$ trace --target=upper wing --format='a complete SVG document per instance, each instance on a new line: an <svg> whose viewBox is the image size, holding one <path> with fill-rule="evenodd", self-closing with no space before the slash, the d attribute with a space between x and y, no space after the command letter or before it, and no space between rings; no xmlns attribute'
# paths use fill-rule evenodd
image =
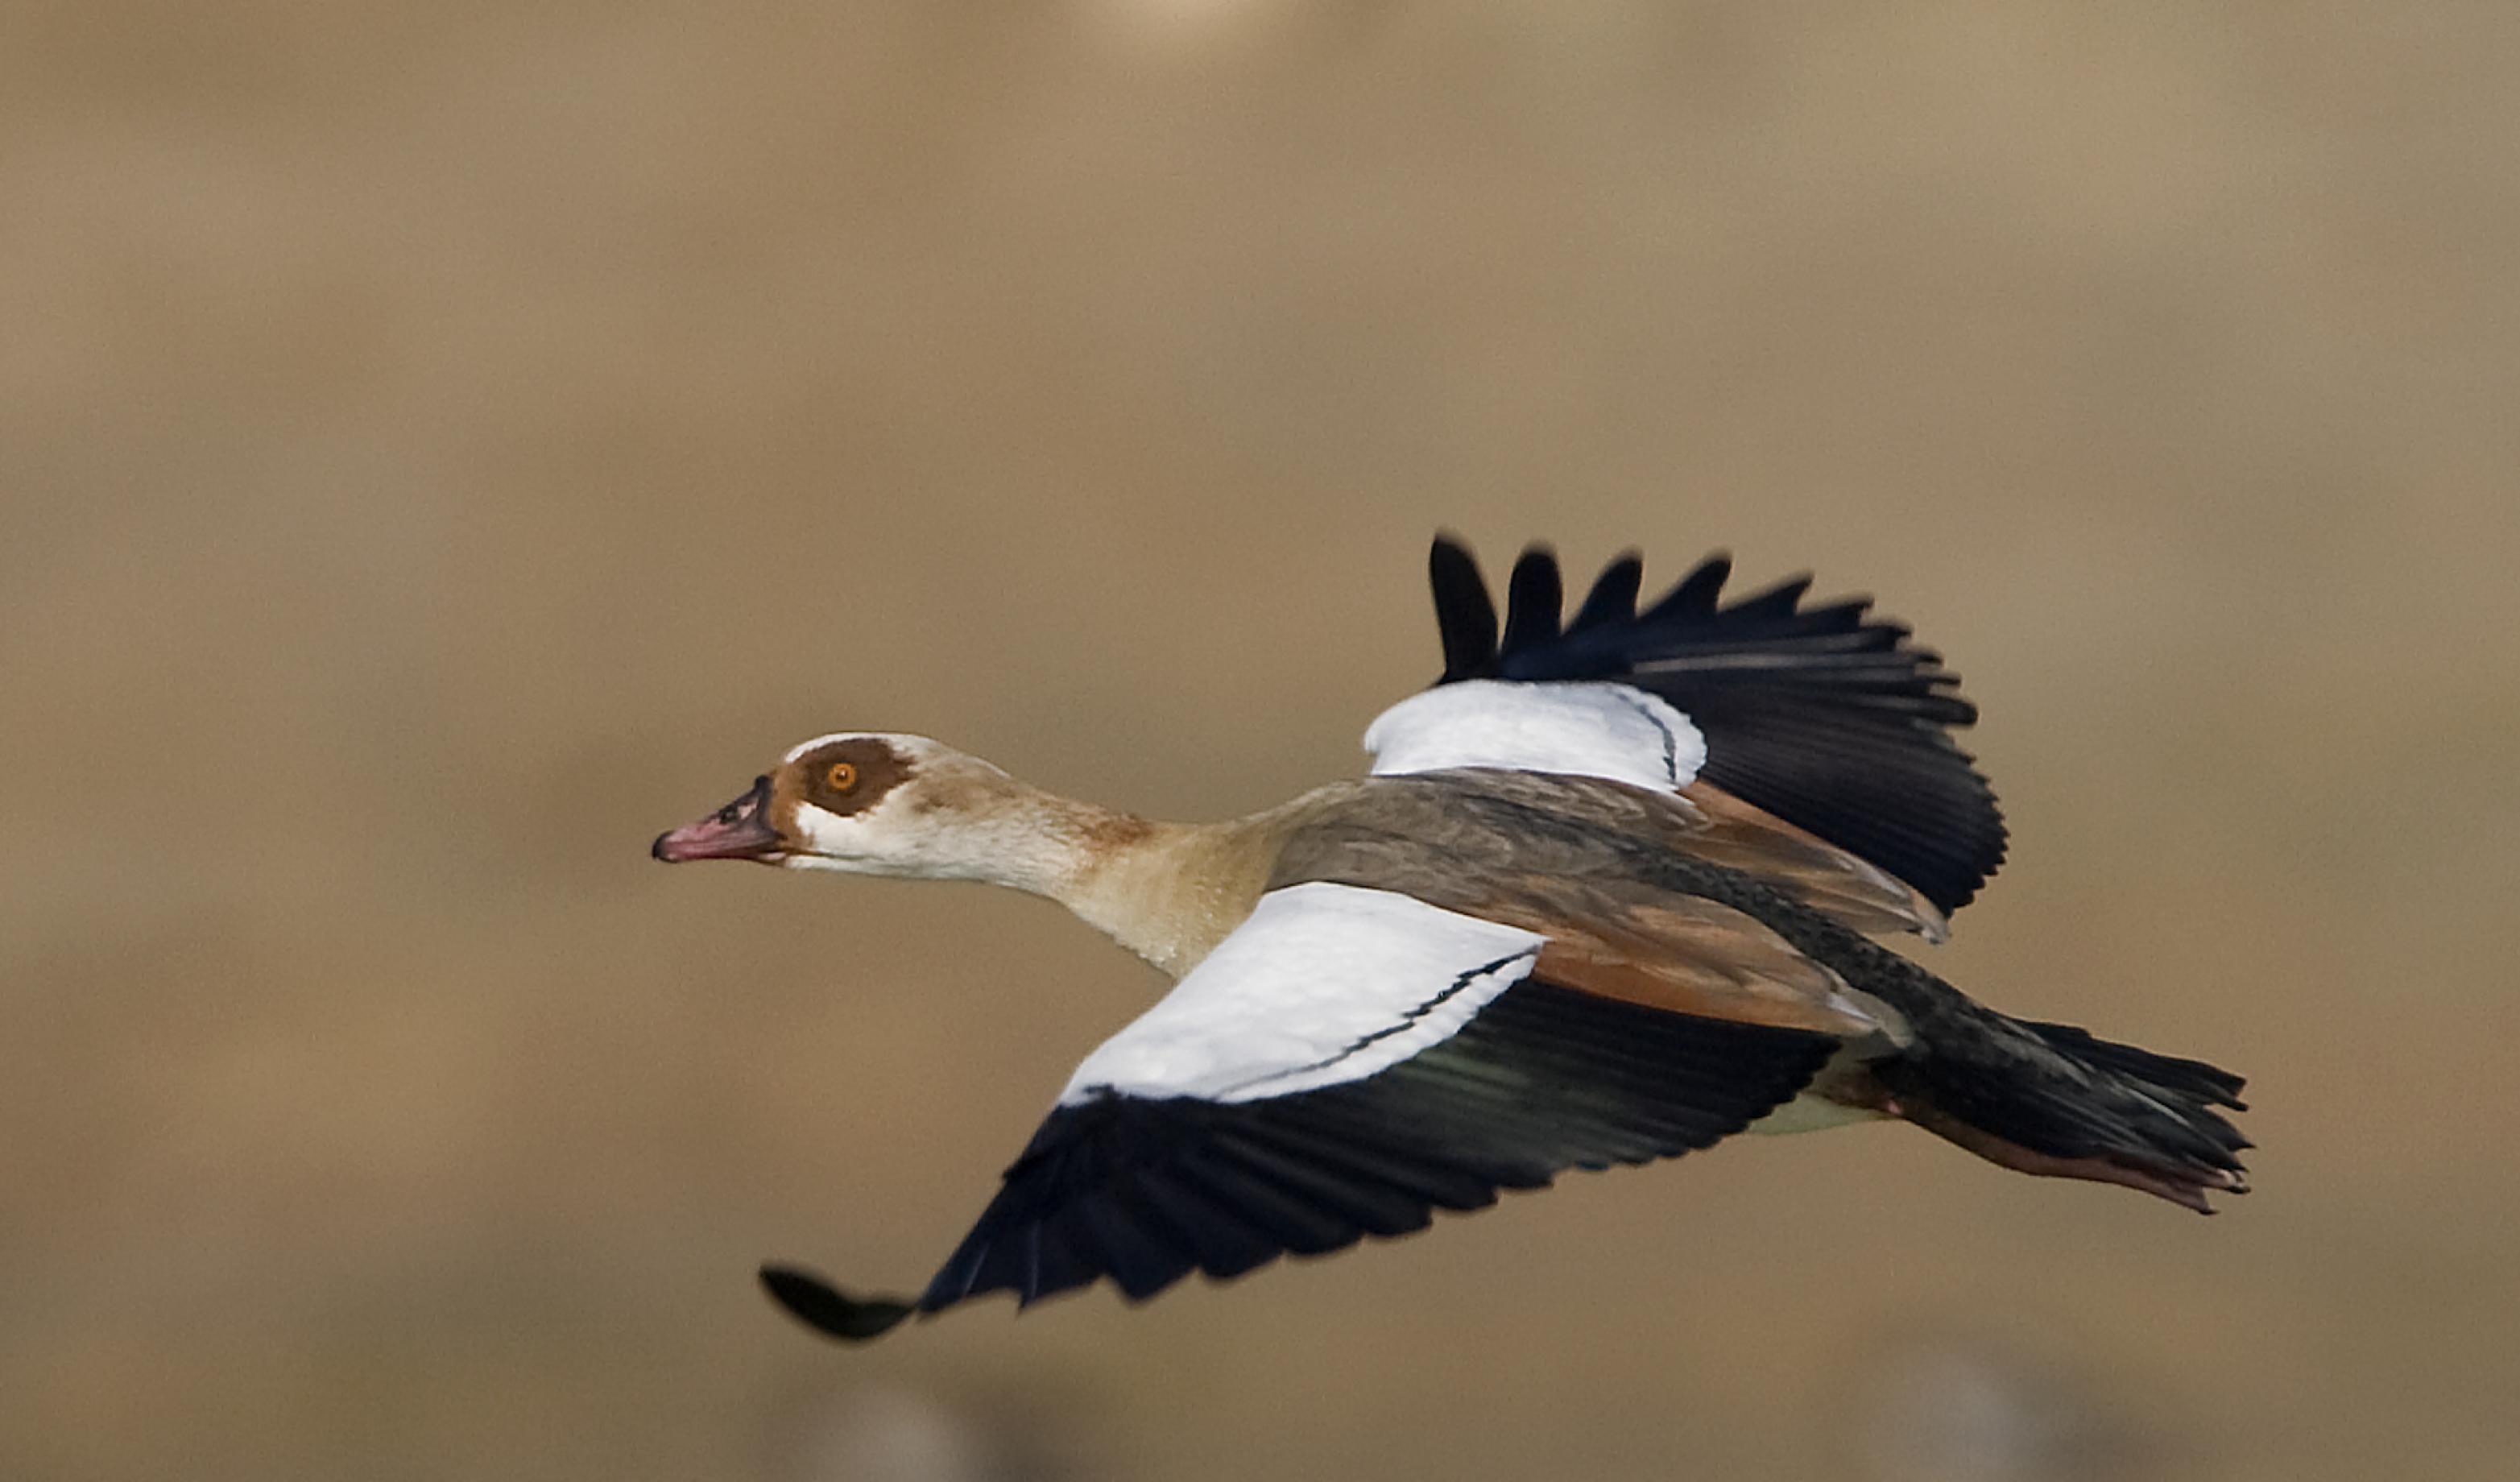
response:
<svg viewBox="0 0 2520 1482"><path fill-rule="evenodd" d="M1415 730L1466 736L1478 702L1429 702L1452 688L1509 693L1512 682L1599 681L1608 695L1640 696L1655 726L1677 735L1665 785L1676 788L1695 778L1898 876L1947 913L1967 902L2003 859L2005 832L1992 790L1948 734L1977 717L1935 652L1914 646L1905 625L1868 615L1868 598L1802 607L1811 579L1803 576L1719 606L1731 561L1713 555L1642 613L1636 608L1642 564L1633 554L1611 562L1562 628L1561 582L1555 557L1542 546L1528 549L1513 567L1504 631L1474 560L1460 543L1438 538L1429 561L1446 664L1436 689L1393 708L1385 722L1417 705ZM1584 744L1609 748L1649 771L1652 758L1613 720L1588 730ZM1547 739L1517 721L1527 742L1516 754L1547 757ZM1505 763L1458 760L1446 764L1551 767L1529 759ZM1439 754L1446 746L1419 735L1412 750Z"/></svg>
<svg viewBox="0 0 2520 1482"><path fill-rule="evenodd" d="M1559 1171L1673 1156L1732 1134L1798 1094L1842 1042L1834 1033L1672 1011L1631 988L1597 991L1551 980L1550 937L1380 890L1318 880L1276 890L1164 999L1087 1057L969 1235L915 1301L858 1302L789 1268L764 1272L773 1292L799 1317L839 1337L872 1337L914 1311L934 1313L977 1294L1010 1289L1024 1303L1109 1277L1132 1298L1146 1298L1193 1270L1230 1278L1286 1252L1319 1253L1425 1227L1434 1208L1482 1208L1499 1189L1543 1187ZM1594 975L1597 943L1568 978Z"/></svg>
<svg viewBox="0 0 2520 1482"><path fill-rule="evenodd" d="M1937 945L1949 938L1948 918L1942 909L1911 885L1875 866L1700 780L1684 786L1681 796L1697 814L1682 845L1699 858L1741 871L1777 886L1847 925L1862 932L1915 931Z"/></svg>
<svg viewBox="0 0 2520 1482"><path fill-rule="evenodd" d="M1365 735L1376 777L1450 774L1483 796L1527 805L1524 844L1541 818L1637 839L1744 873L1863 932L1916 931L1935 943L1948 937L1947 914L1919 890L1879 867L1715 786L1697 775L1707 742L1690 722L1666 702L1630 686L1603 682L1537 684L1470 680L1423 692L1384 711ZM1627 785L1602 789L1593 778Z"/></svg>

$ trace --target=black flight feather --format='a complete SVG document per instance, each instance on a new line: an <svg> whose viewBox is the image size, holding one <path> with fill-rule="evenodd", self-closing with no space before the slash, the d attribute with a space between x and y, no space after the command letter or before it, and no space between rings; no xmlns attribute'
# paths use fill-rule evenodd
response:
<svg viewBox="0 0 2520 1482"><path fill-rule="evenodd" d="M1838 1047L1829 1035L1669 1013L1529 978L1504 991L1452 1037L1371 1077L1273 1098L1234 1102L1104 1093L1054 1108L968 1236L916 1301L851 1298L814 1275L784 1265L763 1268L762 1283L784 1308L824 1333L854 1342L881 1334L915 1312L932 1313L997 1289L1029 1303L1107 1277L1131 1300L1144 1300L1194 1270L1232 1278L1285 1254L1315 1255L1425 1228L1434 1208L1475 1209L1493 1202L1499 1189L1545 1188L1558 1172L1673 1157L1736 1132L1798 1093Z"/></svg>
<svg viewBox="0 0 2520 1482"><path fill-rule="evenodd" d="M1618 682L1653 693L1687 715L1707 740L1705 780L1886 870L1950 913L1969 901L2004 858L2005 831L1992 789L1948 733L1977 719L1937 653L1912 643L1908 626L1871 614L1868 598L1804 606L1812 578L1796 576L1726 606L1720 601L1732 564L1726 554L1711 555L1641 613L1634 606L1642 568L1631 554L1609 563L1562 631L1557 620L1561 584L1554 557L1538 545L1525 552L1510 576L1509 617L1499 642L1493 606L1472 555L1455 539L1439 536L1429 556L1446 661L1440 684L1473 679Z"/></svg>
<svg viewBox="0 0 2520 1482"><path fill-rule="evenodd" d="M847 1341L865 1341L889 1331L917 1309L908 1302L886 1298L853 1299L812 1273L789 1265L771 1263L761 1266L758 1277L765 1291L788 1314L828 1336Z"/></svg>
<svg viewBox="0 0 2520 1482"><path fill-rule="evenodd" d="M1630 551L1617 558L1600 573L1566 630L1570 636L1602 626L1634 622L1642 583L1642 563L1640 555Z"/></svg>
<svg viewBox="0 0 2520 1482"><path fill-rule="evenodd" d="M1563 595L1558 566L1553 554L1546 546L1529 547L1516 561L1509 577L1508 610L1503 647L1508 651L1525 651L1553 642L1558 636Z"/></svg>
<svg viewBox="0 0 2520 1482"><path fill-rule="evenodd" d="M1429 570L1445 656L1445 672L1440 683L1470 677L1493 661L1498 642L1497 616L1484 580L1471 554L1461 544L1439 537L1430 552Z"/></svg>
<svg viewBox="0 0 2520 1482"><path fill-rule="evenodd" d="M1503 1190L1546 1187L1561 1171L1672 1157L1737 1132L1799 1093L1841 1047L1832 1035L1667 1012L1529 977L1502 991L1449 1038L1370 1076L1284 1095L1238 1100L1123 1095L1105 1087L1054 1108L972 1229L918 1298L853 1297L800 1267L764 1265L763 1289L797 1320L833 1338L859 1342L979 1294L1006 1289L1025 1304L1105 1279L1141 1301L1196 1270L1229 1279L1288 1253L1315 1254L1425 1227L1434 1209L1483 1208ZM1457 540L1437 538L1428 561L1446 664L1441 681L1620 682L1655 694L1688 716L1708 742L1707 781L1895 873L1948 911L1965 902L2002 859L2004 831L1990 789L1947 733L1976 718L1938 656L1860 599L1805 607L1812 579L1798 576L1724 606L1731 559L1712 555L1641 613L1642 563L1632 552L1611 561L1562 627L1563 584L1554 555L1534 545L1514 564L1504 626L1473 558ZM2016 1037L2064 1068L1991 1097L1961 1045L1889 1065L1970 1125L2049 1156L2168 1160L2174 1176L2236 1187L2241 1136L2212 1108L2239 1106L2240 1079L2206 1063L2152 1055L2060 1024L2011 1023Z"/></svg>

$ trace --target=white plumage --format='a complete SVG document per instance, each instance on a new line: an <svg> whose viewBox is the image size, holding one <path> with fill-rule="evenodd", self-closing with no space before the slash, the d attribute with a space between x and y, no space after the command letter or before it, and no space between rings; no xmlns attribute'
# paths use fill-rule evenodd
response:
<svg viewBox="0 0 2520 1482"><path fill-rule="evenodd" d="M1629 685L1609 683L1531 683L1473 679L1418 693L1387 709L1371 724L1363 739L1376 775L1410 774L1469 766L1589 776L1664 791L1675 790L1691 780L1706 758L1705 739L1685 714L1657 696Z"/></svg>
<svg viewBox="0 0 2520 1482"><path fill-rule="evenodd" d="M1535 933L1429 905L1398 893L1317 880L1274 891L1165 998L1084 1058L1060 1098L1068 1105L1103 1091L1144 1098L1194 1097L1228 1103L1280 1096L1368 1077L1450 1038L1500 992L1528 973L1544 939Z"/></svg>

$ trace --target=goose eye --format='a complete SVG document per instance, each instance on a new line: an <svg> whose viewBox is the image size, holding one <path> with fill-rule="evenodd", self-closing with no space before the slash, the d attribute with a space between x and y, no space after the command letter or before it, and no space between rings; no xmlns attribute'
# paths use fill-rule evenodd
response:
<svg viewBox="0 0 2520 1482"><path fill-rule="evenodd" d="M858 782L858 772L854 765L845 761L832 763L826 773L826 783L832 791L846 792L852 789Z"/></svg>

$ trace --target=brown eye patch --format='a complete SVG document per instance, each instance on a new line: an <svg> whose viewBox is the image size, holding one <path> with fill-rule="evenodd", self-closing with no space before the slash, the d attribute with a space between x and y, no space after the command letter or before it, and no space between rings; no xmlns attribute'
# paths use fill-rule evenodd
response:
<svg viewBox="0 0 2520 1482"><path fill-rule="evenodd" d="M832 741L798 758L791 771L804 800L832 814L844 816L869 809L913 773L912 762L878 738L857 737Z"/></svg>

